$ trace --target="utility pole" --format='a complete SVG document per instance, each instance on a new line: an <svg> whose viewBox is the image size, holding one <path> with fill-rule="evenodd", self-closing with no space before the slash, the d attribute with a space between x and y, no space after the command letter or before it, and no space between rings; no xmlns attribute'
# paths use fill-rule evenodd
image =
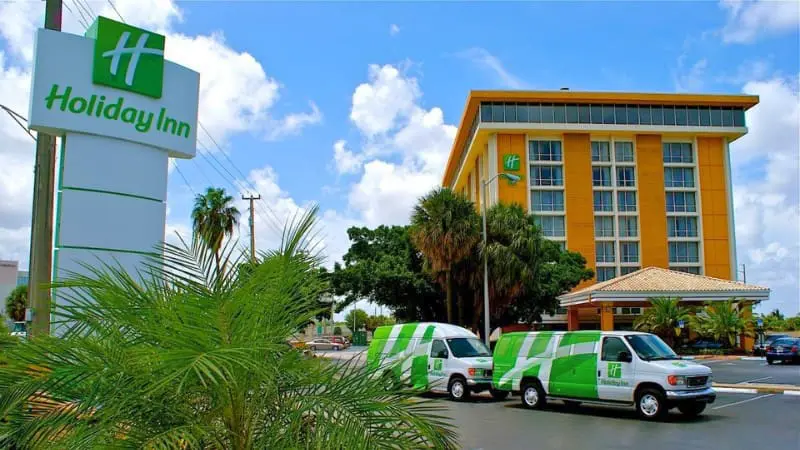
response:
<svg viewBox="0 0 800 450"><path fill-rule="evenodd" d="M30 332L31 336L48 335L50 330L50 285L52 281L52 263L55 157L56 137L39 131L37 138L34 172L34 184L29 262L29 292L28 305L30 312L31 327ZM45 0L45 28L61 32L62 22L62 0Z"/></svg>
<svg viewBox="0 0 800 450"><path fill-rule="evenodd" d="M261 198L260 194L246 196L242 195L242 200L249 200L249 225L250 229L251 251L251 258L254 263L256 261L255 244L254 212L254 200L260 200Z"/></svg>
<svg viewBox="0 0 800 450"><path fill-rule="evenodd" d="M745 284L747 283L746 278L746 265L744 264L742 264L742 268L743 282Z"/></svg>

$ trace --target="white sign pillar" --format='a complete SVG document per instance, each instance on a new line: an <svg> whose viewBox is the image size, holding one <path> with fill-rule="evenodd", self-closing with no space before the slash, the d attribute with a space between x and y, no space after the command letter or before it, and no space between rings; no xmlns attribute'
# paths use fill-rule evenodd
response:
<svg viewBox="0 0 800 450"><path fill-rule="evenodd" d="M88 273L83 264L97 267L103 264L120 265L135 277L147 255L153 253L164 239L169 158L191 158L195 156L199 89L199 74L185 67L163 60L164 37L101 17L84 37L43 29L37 31L29 117L30 128L62 137L57 184L53 255L53 280L61 280L73 273ZM54 293L53 307L64 301Z"/></svg>

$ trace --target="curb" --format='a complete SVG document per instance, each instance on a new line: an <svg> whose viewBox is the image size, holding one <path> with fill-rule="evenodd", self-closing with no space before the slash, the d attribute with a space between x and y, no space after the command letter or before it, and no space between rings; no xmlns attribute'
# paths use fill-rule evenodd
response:
<svg viewBox="0 0 800 450"><path fill-rule="evenodd" d="M756 384L741 384L719 383L712 383L713 389L718 392L729 393L756 394L778 394L800 396L800 386L792 385L778 385Z"/></svg>

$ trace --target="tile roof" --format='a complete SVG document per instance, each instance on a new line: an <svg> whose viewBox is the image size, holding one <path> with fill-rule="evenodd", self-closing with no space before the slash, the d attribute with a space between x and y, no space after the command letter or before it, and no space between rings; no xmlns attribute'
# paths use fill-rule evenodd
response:
<svg viewBox="0 0 800 450"><path fill-rule="evenodd" d="M577 291L566 294L562 297L569 297L596 292L688 292L718 292L741 291L756 292L769 291L764 287L740 282L693 274L656 267L647 267L626 275L592 285Z"/></svg>

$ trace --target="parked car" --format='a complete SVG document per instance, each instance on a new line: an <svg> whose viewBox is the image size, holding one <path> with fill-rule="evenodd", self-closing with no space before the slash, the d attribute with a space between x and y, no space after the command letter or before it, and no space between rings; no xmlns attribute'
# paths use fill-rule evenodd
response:
<svg viewBox="0 0 800 450"><path fill-rule="evenodd" d="M689 343L687 347L694 349L719 349L723 347L722 343L714 341L710 339L706 339L700 338Z"/></svg>
<svg viewBox="0 0 800 450"><path fill-rule="evenodd" d="M794 338L788 337L775 340L766 349L766 359L768 364L773 364L777 361L795 363L800 363L800 338Z"/></svg>
<svg viewBox="0 0 800 450"><path fill-rule="evenodd" d="M773 334L771 335L766 335L763 340L756 339L753 350L754 356L761 356L766 354L766 348L770 345L776 340L784 338L788 338L789 336L785 334Z"/></svg>
<svg viewBox="0 0 800 450"><path fill-rule="evenodd" d="M313 351L322 350L333 350L337 351L343 349L343 344L334 342L328 339L318 338L313 340L306 343L306 345L309 349Z"/></svg>
<svg viewBox="0 0 800 450"><path fill-rule="evenodd" d="M634 407L642 419L653 420L661 418L672 408L676 407L685 415L694 417L702 413L707 405L715 401L717 395L712 387L712 373L709 367L682 359L659 337L649 333L618 331L583 331L557 332L527 332L503 334L497 344L493 357L493 388L520 394L523 407L531 409L541 409L549 399L559 400L572 407L578 406L582 402Z"/></svg>

